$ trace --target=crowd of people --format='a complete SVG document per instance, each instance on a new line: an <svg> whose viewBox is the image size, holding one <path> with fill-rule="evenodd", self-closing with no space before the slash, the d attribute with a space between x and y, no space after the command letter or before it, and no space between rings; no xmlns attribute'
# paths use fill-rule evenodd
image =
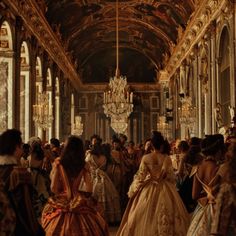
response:
<svg viewBox="0 0 236 236"><path fill-rule="evenodd" d="M125 135L113 136L111 143L103 143L99 135L94 135L84 143L78 136L73 135L68 137L62 145L58 139L53 138L46 145L39 137L33 137L26 143L22 143L21 132L16 129L8 129L0 135L0 236L39 236L43 235L68 236L78 235L85 236L104 236L109 235L109 226L118 226L117 236L199 236L220 235L231 236L236 235L236 134L234 129L226 141L221 134L208 135L202 139L194 137L188 140L175 141L170 144L159 131L152 131L149 138L140 145L135 145L133 141L128 141Z"/></svg>

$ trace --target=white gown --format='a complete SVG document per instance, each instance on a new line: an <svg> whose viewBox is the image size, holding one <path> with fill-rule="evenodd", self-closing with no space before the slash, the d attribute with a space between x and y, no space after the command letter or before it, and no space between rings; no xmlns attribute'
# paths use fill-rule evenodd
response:
<svg viewBox="0 0 236 236"><path fill-rule="evenodd" d="M156 235L165 236L185 236L189 225L189 216L176 189L173 169L170 157L166 155L152 153L143 157L139 170L135 176L132 185L131 185L128 193L130 200L122 220L117 236L126 236L130 235L141 236L152 236Z"/></svg>

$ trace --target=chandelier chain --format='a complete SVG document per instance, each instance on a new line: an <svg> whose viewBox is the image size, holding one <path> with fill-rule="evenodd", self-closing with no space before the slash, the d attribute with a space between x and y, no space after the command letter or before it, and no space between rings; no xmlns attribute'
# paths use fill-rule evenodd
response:
<svg viewBox="0 0 236 236"><path fill-rule="evenodd" d="M108 118L109 116L111 120L111 126L116 133L126 133L128 126L128 116L132 113L133 109L133 92L130 92L127 84L127 80L125 76L120 76L119 63L119 27L118 0L116 0L116 70L114 78L110 78L109 85L109 90L104 92L104 102L103 104L104 112Z"/></svg>

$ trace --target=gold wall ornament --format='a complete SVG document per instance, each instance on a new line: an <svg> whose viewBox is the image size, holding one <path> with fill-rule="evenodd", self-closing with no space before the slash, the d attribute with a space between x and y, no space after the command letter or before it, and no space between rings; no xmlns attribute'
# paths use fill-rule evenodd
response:
<svg viewBox="0 0 236 236"><path fill-rule="evenodd" d="M162 135L166 138L170 137L169 136L169 133L170 129L169 125L166 121L166 116L162 115L163 116L159 116L159 121L157 123L157 130L162 133Z"/></svg>
<svg viewBox="0 0 236 236"><path fill-rule="evenodd" d="M197 115L197 109L196 107L192 105L192 98L187 96L182 98L181 99L181 105L178 109L179 115L179 120L180 124L184 124L186 129L185 131L185 135L186 135L192 132L196 121Z"/></svg>
<svg viewBox="0 0 236 236"><path fill-rule="evenodd" d="M227 8L228 0L210 0L208 1L199 1L198 11L195 12L188 23L187 27L180 40L176 46L165 68L163 68L169 72L169 77L172 77L173 75L180 66L182 62L191 52L201 39L206 32L210 24L216 19L218 15L221 15L222 11ZM190 45L185 41L190 41Z"/></svg>
<svg viewBox="0 0 236 236"><path fill-rule="evenodd" d="M44 93L39 94L37 99L37 103L34 105L33 106L33 121L34 121L36 126L45 130L51 127L52 126L52 122L54 118L53 115L53 106L49 104L49 100L48 95L46 92L42 92Z"/></svg>
<svg viewBox="0 0 236 236"><path fill-rule="evenodd" d="M46 19L42 13L39 9L38 4L34 1L24 0L20 1L16 0L6 0L7 4L15 10L26 24L28 28L40 42L44 48L55 62L58 66L70 80L74 86L78 89L82 87L82 82L79 76L74 67L73 63L70 58L66 54L65 50L62 45L62 44L58 39L56 35L52 30L49 25Z"/></svg>
<svg viewBox="0 0 236 236"><path fill-rule="evenodd" d="M82 136L83 130L83 125L81 116L75 116L75 121L73 125L72 123L72 134L80 136L81 134Z"/></svg>

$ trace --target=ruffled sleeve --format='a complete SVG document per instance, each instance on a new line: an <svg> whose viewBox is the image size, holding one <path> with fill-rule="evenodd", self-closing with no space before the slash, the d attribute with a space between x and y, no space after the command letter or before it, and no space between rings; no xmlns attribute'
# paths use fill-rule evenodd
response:
<svg viewBox="0 0 236 236"><path fill-rule="evenodd" d="M79 185L79 191L86 192L87 192L91 193L93 189L93 185L92 181L91 174L89 166L90 165L86 163L83 171L83 175Z"/></svg>
<svg viewBox="0 0 236 236"><path fill-rule="evenodd" d="M128 195L130 199L137 191L141 186L145 179L148 173L148 169L144 161L142 160L138 171L135 175L132 183L129 189L128 194Z"/></svg>
<svg viewBox="0 0 236 236"><path fill-rule="evenodd" d="M229 164L227 163L223 163L225 164L222 164L217 172L217 176L218 175L222 178L220 179L227 180L228 180L229 175L228 177L229 169Z"/></svg>
<svg viewBox="0 0 236 236"><path fill-rule="evenodd" d="M166 156L161 169L161 174L160 178L163 178L170 182L174 183L176 182L175 178L176 179L173 168L172 163L172 162L169 156Z"/></svg>
<svg viewBox="0 0 236 236"><path fill-rule="evenodd" d="M60 170L60 162L58 158L54 161L53 165L50 175L51 183L51 187L50 185L51 191L55 194L56 194L60 193L64 191L63 184L64 183Z"/></svg>

